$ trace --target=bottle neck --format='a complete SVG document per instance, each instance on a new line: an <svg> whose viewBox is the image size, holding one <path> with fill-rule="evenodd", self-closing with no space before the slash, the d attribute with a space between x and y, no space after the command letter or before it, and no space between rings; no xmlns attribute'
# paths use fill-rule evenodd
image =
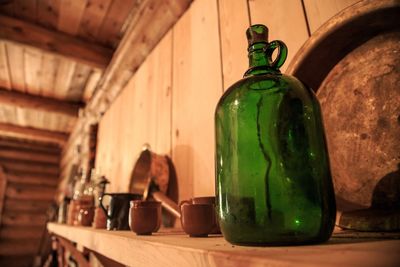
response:
<svg viewBox="0 0 400 267"><path fill-rule="evenodd" d="M271 67L271 61L268 56L266 52L267 46L268 48L268 43L264 42L262 43L257 43L253 45L248 48L249 67L245 74L244 73L244 77L248 77L250 76L267 74L272 73L276 74L281 72L277 69L275 69Z"/></svg>

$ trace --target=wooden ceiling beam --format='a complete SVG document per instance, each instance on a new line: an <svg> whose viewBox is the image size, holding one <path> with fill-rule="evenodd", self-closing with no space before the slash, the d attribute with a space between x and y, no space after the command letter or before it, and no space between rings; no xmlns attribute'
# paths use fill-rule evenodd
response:
<svg viewBox="0 0 400 267"><path fill-rule="evenodd" d="M73 103L45 97L39 96L23 93L17 91L0 88L0 104L11 105L16 106L21 108L25 108L57 113L70 116L77 117L79 112L79 109L84 107L84 104Z"/></svg>
<svg viewBox="0 0 400 267"><path fill-rule="evenodd" d="M4 39L10 41L38 48L54 54L60 55L85 64L102 69L106 68L112 57L113 51L108 48L95 43L91 43L61 32L50 30L40 26L10 17L2 15L0 15L0 39Z"/></svg>
<svg viewBox="0 0 400 267"><path fill-rule="evenodd" d="M0 133L6 135L6 136L21 137L28 139L38 140L42 141L46 141L60 144L61 145L65 144L68 138L68 134L61 132L51 131L47 130L28 127L17 126L17 125L6 123L0 123Z"/></svg>

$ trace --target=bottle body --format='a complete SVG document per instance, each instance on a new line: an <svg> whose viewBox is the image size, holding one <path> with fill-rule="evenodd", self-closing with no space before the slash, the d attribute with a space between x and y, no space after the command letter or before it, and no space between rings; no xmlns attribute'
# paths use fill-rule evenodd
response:
<svg viewBox="0 0 400 267"><path fill-rule="evenodd" d="M326 241L333 231L336 211L333 188L325 139L319 104L313 92L293 77L271 72L247 77L234 84L223 96L217 106L215 115L216 131L216 185L218 218L222 233L229 242L236 244L258 245L267 244L300 244Z"/></svg>

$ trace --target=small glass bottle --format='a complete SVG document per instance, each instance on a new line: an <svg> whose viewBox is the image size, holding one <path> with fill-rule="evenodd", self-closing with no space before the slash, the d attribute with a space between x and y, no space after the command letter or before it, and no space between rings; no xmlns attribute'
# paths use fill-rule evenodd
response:
<svg viewBox="0 0 400 267"><path fill-rule="evenodd" d="M247 31L249 59L249 68L242 79L231 86L221 98L217 106L215 115L216 137L216 186L218 218L223 236L231 243L249 245L264 245L301 244L327 241L333 230L336 212L333 187L319 102L313 92L294 77L282 74L279 69L286 59L287 49L284 43L280 41L268 42L268 29L263 25L253 25ZM277 58L272 61L272 53L278 48Z"/></svg>

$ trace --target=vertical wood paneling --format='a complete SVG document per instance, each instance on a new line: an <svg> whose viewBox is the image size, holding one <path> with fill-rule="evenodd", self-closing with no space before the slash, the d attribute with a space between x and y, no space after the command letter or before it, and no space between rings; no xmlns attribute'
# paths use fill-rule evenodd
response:
<svg viewBox="0 0 400 267"><path fill-rule="evenodd" d="M234 1L228 0L219 0L219 17L222 58L224 89L225 90L231 85L243 77L243 75L248 66L247 51L247 42L245 33L250 24L247 0L238 0Z"/></svg>
<svg viewBox="0 0 400 267"><path fill-rule="evenodd" d="M43 53L39 50L26 47L25 46L24 53L25 82L26 88L26 92L31 94L40 95L40 84L42 71L41 66L42 68L42 57Z"/></svg>
<svg viewBox="0 0 400 267"><path fill-rule="evenodd" d="M301 0L287 0L283 1L279 0L249 0L251 23L254 24L265 24L269 29L269 39L270 41L278 39L283 41L287 46L289 51L286 63L282 66L281 71L284 72L292 59L302 45L308 38L307 26Z"/></svg>
<svg viewBox="0 0 400 267"><path fill-rule="evenodd" d="M88 0L78 0L80 1L72 0L62 0L60 5L58 23L58 30L75 36L78 32L82 17Z"/></svg>
<svg viewBox="0 0 400 267"><path fill-rule="evenodd" d="M8 57L10 75L11 79L11 85L13 89L23 92L25 92L25 88L24 61L24 48L21 46L9 43L6 43L6 49Z"/></svg>
<svg viewBox="0 0 400 267"><path fill-rule="evenodd" d="M173 28L174 45L173 56L173 160L177 170L179 194L181 200L197 195L203 195L214 194L214 110L222 91L222 84L218 24L217 2L213 0L194 1L190 8L181 18Z"/></svg>
<svg viewBox="0 0 400 267"><path fill-rule="evenodd" d="M303 0L306 11L307 17L309 24L311 33L312 33L333 16L342 10L351 5L359 1L360 0L331 0L327 1L313 0Z"/></svg>
<svg viewBox="0 0 400 267"><path fill-rule="evenodd" d="M6 45L4 42L0 42L0 86L4 88L11 88L10 75L8 64L8 61L6 49Z"/></svg>
<svg viewBox="0 0 400 267"><path fill-rule="evenodd" d="M129 82L123 91L117 98L101 120L99 127L98 139L100 140L97 152L96 166L112 181L108 191L114 191L125 192L128 190L131 173L135 162L142 148L143 144L148 143L154 152L161 154L169 154L171 149L170 133L171 131L171 96L170 92L171 84L171 68L172 38L169 32L152 52Z"/></svg>

